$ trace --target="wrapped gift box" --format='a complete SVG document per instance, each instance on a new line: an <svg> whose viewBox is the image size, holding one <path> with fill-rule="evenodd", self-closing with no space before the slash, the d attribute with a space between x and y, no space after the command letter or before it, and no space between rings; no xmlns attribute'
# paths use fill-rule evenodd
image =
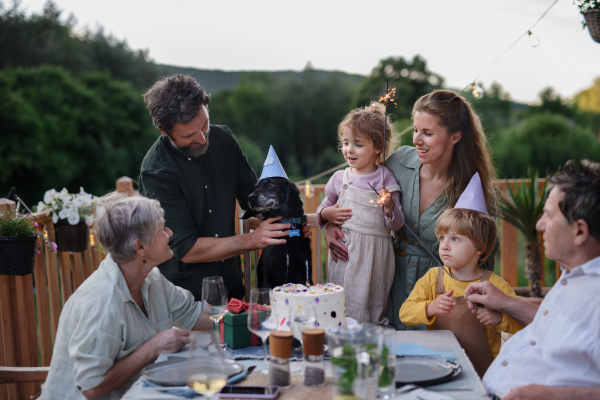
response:
<svg viewBox="0 0 600 400"><path fill-rule="evenodd" d="M263 345L260 338L249 331L247 326L248 312L242 312L238 314L229 313L224 316L221 322L220 330L221 334L221 343L225 343L230 347L234 349L251 346Z"/></svg>

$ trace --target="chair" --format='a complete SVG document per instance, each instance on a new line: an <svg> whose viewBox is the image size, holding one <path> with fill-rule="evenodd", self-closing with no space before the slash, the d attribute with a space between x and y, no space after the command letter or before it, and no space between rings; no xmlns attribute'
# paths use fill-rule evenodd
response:
<svg viewBox="0 0 600 400"><path fill-rule="evenodd" d="M321 261L321 230L318 226L315 213L307 214L308 223L312 231L311 243L312 257L312 277L313 283L320 284L324 282L322 262ZM246 289L245 299L248 303L251 289L256 287L256 267L262 250L257 249L243 254L242 256L243 260L244 282ZM242 233L246 234L258 228L262 221L255 218L251 218L242 221Z"/></svg>

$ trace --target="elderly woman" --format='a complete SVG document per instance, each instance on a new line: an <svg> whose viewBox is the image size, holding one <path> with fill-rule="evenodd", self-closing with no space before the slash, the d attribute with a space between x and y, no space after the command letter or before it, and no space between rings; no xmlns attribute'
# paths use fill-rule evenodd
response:
<svg viewBox="0 0 600 400"><path fill-rule="evenodd" d="M211 329L212 324L207 317L201 315L201 308L189 291L179 288L164 278L156 266L174 256L167 243L173 232L165 226L163 212L158 201L138 196L128 197L114 193L107 196L96 220L97 237L109 254L99 267L77 290L66 303L61 313L49 375L42 393L41 399L93 399L101 397L108 399L119 399L139 375L140 370L161 354L177 352L190 341L188 330Z"/></svg>

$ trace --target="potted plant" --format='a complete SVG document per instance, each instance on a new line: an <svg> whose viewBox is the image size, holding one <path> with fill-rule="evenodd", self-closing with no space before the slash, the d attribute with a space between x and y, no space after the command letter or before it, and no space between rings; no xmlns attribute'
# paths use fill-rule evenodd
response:
<svg viewBox="0 0 600 400"><path fill-rule="evenodd" d="M93 223L93 212L98 203L98 198L87 193L81 187L79 193L74 194L68 193L67 189L64 188L59 192L53 189L46 192L44 196L44 200L39 202L37 208L37 212L45 211L47 216L52 214L52 218L55 228L55 236L59 251L81 252L87 249L89 240L89 228Z"/></svg>
<svg viewBox="0 0 600 400"><path fill-rule="evenodd" d="M543 208L548 195L546 182L540 194L539 189L538 176L537 172L531 172L531 183L518 184L515 180L514 184L515 188L514 192L507 179L507 195L505 201L500 203L501 209L503 213L503 218L522 232L525 236L526 244L526 266L525 271L530 284L532 297L543 297L540 282L542 271L542 261L540 251L540 245L536 228L536 224L543 214Z"/></svg>
<svg viewBox="0 0 600 400"><path fill-rule="evenodd" d="M4 210L0 210L0 274L5 275L26 275L32 273L35 260L35 254L40 252L42 245L50 251L56 252L56 244L45 240L42 232L37 227L38 225L30 215L20 213L13 207ZM41 243L38 244L38 238L41 238Z"/></svg>
<svg viewBox="0 0 600 400"><path fill-rule="evenodd" d="M596 42L600 43L600 0L573 0L578 6L581 14L583 14L585 19L582 23L584 28L587 26L591 36Z"/></svg>

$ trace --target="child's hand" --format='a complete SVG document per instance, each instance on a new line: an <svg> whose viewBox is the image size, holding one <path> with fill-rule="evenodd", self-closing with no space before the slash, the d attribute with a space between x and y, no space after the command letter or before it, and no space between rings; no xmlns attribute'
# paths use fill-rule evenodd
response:
<svg viewBox="0 0 600 400"><path fill-rule="evenodd" d="M350 208L338 208L337 202L335 205L322 209L321 214L321 219L337 225L339 226L343 225L344 221L349 219L352 215Z"/></svg>
<svg viewBox="0 0 600 400"><path fill-rule="evenodd" d="M380 196L384 198L385 200L383 204L383 206L385 210L388 217L388 218L392 218L393 214L393 210L395 206L394 200L393 200L391 196L391 192L386 189L383 185L380 192Z"/></svg>
<svg viewBox="0 0 600 400"><path fill-rule="evenodd" d="M481 306L477 310L477 317L480 323L486 326L496 326L502 322L502 314L496 311L493 311Z"/></svg>
<svg viewBox="0 0 600 400"><path fill-rule="evenodd" d="M454 301L452 299L453 289L448 292L440 295L434 300L427 305L426 310L426 315L428 319L435 315L442 314L450 314L452 311L455 305Z"/></svg>

